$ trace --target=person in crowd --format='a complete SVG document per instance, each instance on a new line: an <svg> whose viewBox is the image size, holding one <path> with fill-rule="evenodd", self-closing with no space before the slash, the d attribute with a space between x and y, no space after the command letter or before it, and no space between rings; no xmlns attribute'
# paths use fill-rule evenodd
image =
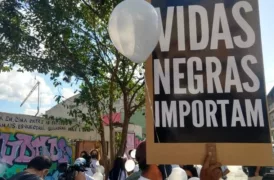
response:
<svg viewBox="0 0 274 180"><path fill-rule="evenodd" d="M93 173L94 174L95 174L97 169L100 165L99 160L99 154L98 150L95 149L91 151L90 154L91 158L91 162L90 166Z"/></svg>
<svg viewBox="0 0 274 180"><path fill-rule="evenodd" d="M93 178L84 172L86 172L86 160L83 158L77 158L72 166L69 167L64 174L61 175L58 180L93 180Z"/></svg>
<svg viewBox="0 0 274 180"><path fill-rule="evenodd" d="M125 167L125 159L121 157L117 157L114 162L114 165L112 169L109 173L109 178L107 179L112 180L125 180L127 175Z"/></svg>
<svg viewBox="0 0 274 180"><path fill-rule="evenodd" d="M54 180L58 180L61 175L66 172L68 165L68 163L62 163L58 165L57 169L53 174L52 176Z"/></svg>
<svg viewBox="0 0 274 180"><path fill-rule="evenodd" d="M172 171L169 177L167 178L170 180L187 180L188 178L186 173L185 170L184 170L178 165L172 165Z"/></svg>
<svg viewBox="0 0 274 180"><path fill-rule="evenodd" d="M263 167L255 166L247 166L248 174L248 180L262 180L262 179L264 175L264 169Z"/></svg>
<svg viewBox="0 0 274 180"><path fill-rule="evenodd" d="M103 171L102 166L100 166L96 169L96 173L92 176L94 180L104 180L104 169Z"/></svg>
<svg viewBox="0 0 274 180"><path fill-rule="evenodd" d="M146 179L161 180L167 178L171 174L172 168L170 165L148 165L146 162L146 143L144 140L143 142L139 144L136 150L136 161L138 162L140 171L139 173L135 173L132 174L133 177L142 180L148 178ZM138 178L137 174L140 176Z"/></svg>
<svg viewBox="0 0 274 180"><path fill-rule="evenodd" d="M94 172L92 171L91 164L91 155L90 157L88 154L84 155L83 159L84 158L86 160L85 169L85 174L86 174L91 177L93 176Z"/></svg>
<svg viewBox="0 0 274 180"><path fill-rule="evenodd" d="M40 180L45 178L48 173L50 168L52 164L52 162L50 158L46 156L38 156L34 158L28 163L27 168L26 170L15 175L8 179L11 180Z"/></svg>
<svg viewBox="0 0 274 180"><path fill-rule="evenodd" d="M80 154L80 157L84 158L88 156L88 153L86 151L82 151Z"/></svg>
<svg viewBox="0 0 274 180"><path fill-rule="evenodd" d="M195 166L193 165L182 165L181 168L184 169L187 175L188 179L192 178L193 177L199 177L198 172Z"/></svg>
<svg viewBox="0 0 274 180"><path fill-rule="evenodd" d="M83 151L80 153L80 157L81 157L87 160L88 159L90 159L90 155L85 151Z"/></svg>
<svg viewBox="0 0 274 180"><path fill-rule="evenodd" d="M163 180L164 176L157 165L147 165L146 162L146 142L144 141L145 142L141 142L137 148L136 153L136 159L139 164L139 168L141 169L141 175L138 180ZM200 180L218 180L222 177L222 173L221 168L220 170L221 164L220 163L210 164L210 162L212 157L212 153L208 153L204 162L201 172L200 176ZM169 178L169 174L166 173Z"/></svg>

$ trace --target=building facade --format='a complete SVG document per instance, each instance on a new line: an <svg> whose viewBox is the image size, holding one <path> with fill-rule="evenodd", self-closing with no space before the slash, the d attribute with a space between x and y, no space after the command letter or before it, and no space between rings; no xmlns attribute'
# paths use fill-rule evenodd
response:
<svg viewBox="0 0 274 180"><path fill-rule="evenodd" d="M271 131L272 143L274 143L274 87L273 87L267 96L268 105L269 113L269 119L270 127Z"/></svg>
<svg viewBox="0 0 274 180"><path fill-rule="evenodd" d="M46 110L46 115L48 116L52 116L61 118L72 119L73 117L69 115L70 109L72 109L76 106L75 101L79 96L80 95L75 95L67 99L61 103L56 105L47 111ZM142 129L142 137L145 137L146 131L145 116L144 112L145 112L144 108L143 110L139 110L134 113L136 114L133 114L130 120L130 124L140 126ZM118 99L113 105L117 113L117 114L121 114L119 122L123 122L124 117L123 108L123 101L122 99ZM81 109L83 113L87 113L88 111L87 107L84 105L79 105L77 108Z"/></svg>

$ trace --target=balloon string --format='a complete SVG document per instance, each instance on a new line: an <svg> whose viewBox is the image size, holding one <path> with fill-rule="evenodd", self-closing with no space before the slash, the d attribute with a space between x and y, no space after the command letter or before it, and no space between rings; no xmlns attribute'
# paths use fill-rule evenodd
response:
<svg viewBox="0 0 274 180"><path fill-rule="evenodd" d="M153 110L152 101L150 95L148 86L146 82L147 82L145 79L145 85L148 96L149 104L150 109L152 113L152 117L154 129L156 133L155 132L157 140L159 142L160 144L160 142L159 138L158 133L155 126L154 112ZM166 174L166 179L168 179L166 167L164 164L165 176Z"/></svg>

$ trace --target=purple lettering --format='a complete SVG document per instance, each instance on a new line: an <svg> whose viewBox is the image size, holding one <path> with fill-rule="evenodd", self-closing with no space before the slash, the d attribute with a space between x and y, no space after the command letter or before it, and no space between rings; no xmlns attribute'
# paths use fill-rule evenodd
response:
<svg viewBox="0 0 274 180"><path fill-rule="evenodd" d="M16 141L10 142L9 139L10 135L5 133L1 133L0 136L0 141L2 138L2 145L0 149L1 149L1 159L0 157L1 162L5 163L9 165L13 165L13 160L15 159L16 155L17 152L19 148L22 143L22 141ZM10 148L10 152L8 156L6 153L8 148Z"/></svg>

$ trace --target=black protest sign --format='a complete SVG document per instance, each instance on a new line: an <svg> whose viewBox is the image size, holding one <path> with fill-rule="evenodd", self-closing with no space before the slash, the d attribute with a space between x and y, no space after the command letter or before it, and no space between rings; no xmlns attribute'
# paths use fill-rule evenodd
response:
<svg viewBox="0 0 274 180"><path fill-rule="evenodd" d="M266 104L264 75L260 31L258 4L257 0L187 0L152 0L153 5L161 16L163 32L160 38L159 44L152 55L154 119L155 130L154 143L202 143L206 142L223 143L270 143L269 127Z"/></svg>

